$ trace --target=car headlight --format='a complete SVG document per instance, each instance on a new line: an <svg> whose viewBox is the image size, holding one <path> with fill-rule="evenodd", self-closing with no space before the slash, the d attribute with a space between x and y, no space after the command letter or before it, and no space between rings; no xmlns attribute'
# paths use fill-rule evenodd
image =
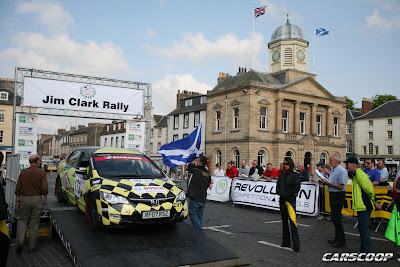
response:
<svg viewBox="0 0 400 267"><path fill-rule="evenodd" d="M125 197L116 195L110 193L102 192L101 190L100 194L103 199L104 200L109 203L114 204L129 204L128 200Z"/></svg>
<svg viewBox="0 0 400 267"><path fill-rule="evenodd" d="M186 200L186 196L184 191L181 191L176 198L177 201L182 201Z"/></svg>

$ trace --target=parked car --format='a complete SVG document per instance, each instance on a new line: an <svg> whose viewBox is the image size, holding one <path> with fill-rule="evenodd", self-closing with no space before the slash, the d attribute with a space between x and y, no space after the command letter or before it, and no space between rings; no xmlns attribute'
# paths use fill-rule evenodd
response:
<svg viewBox="0 0 400 267"><path fill-rule="evenodd" d="M46 172L51 171L56 171L57 169L57 167L55 163L53 162L50 162L46 163L46 166L45 164L43 168Z"/></svg>
<svg viewBox="0 0 400 267"><path fill-rule="evenodd" d="M107 226L180 222L188 217L188 207L185 192L163 173L161 169L146 156L140 153L131 150L115 148L97 148L89 147L76 149L64 160L58 165L58 175L56 181L56 195L58 201L68 201L86 214L85 218L92 229Z"/></svg>

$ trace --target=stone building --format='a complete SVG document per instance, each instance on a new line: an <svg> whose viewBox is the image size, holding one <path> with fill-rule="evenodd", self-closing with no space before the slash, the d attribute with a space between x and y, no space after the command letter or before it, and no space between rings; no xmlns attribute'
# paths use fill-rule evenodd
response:
<svg viewBox="0 0 400 267"><path fill-rule="evenodd" d="M351 157L355 157L356 153L355 142L356 138L355 133L355 121L358 116L359 116L363 114L359 111L347 109L346 112L346 158Z"/></svg>
<svg viewBox="0 0 400 267"><path fill-rule="evenodd" d="M236 76L231 76L221 72L218 83L212 91L207 94L206 156L210 158L210 165L213 171L216 162L221 163L225 169L227 161L234 160L238 166L241 159L258 160L260 165L265 165L270 161L276 168L287 157L291 157L296 163L301 162L315 169L315 164L320 161L327 162L330 155L338 154L345 160L346 154L346 100L342 97L336 97L315 80L316 75L307 72L307 51L308 43L302 30L288 22L275 30L268 46L270 50L270 73L266 73L240 68Z"/></svg>
<svg viewBox="0 0 400 267"><path fill-rule="evenodd" d="M83 125L79 125L77 130L70 133L70 137L69 142L70 150L71 152L80 147L95 146L100 146L100 136L105 126L104 124L94 123L89 123L87 128Z"/></svg>

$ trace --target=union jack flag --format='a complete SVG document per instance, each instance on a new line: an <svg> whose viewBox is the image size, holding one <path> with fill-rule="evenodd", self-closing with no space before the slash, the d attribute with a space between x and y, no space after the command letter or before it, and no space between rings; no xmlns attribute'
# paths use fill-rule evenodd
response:
<svg viewBox="0 0 400 267"><path fill-rule="evenodd" d="M254 17L257 18L257 17L265 14L265 8L268 6L262 6L264 7L255 8L254 11Z"/></svg>

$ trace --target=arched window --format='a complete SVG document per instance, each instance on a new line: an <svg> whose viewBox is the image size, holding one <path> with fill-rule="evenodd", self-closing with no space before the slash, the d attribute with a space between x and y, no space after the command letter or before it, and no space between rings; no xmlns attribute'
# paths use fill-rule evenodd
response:
<svg viewBox="0 0 400 267"><path fill-rule="evenodd" d="M324 153L322 153L320 157L320 162L323 162L321 163L326 164L327 159L327 155Z"/></svg>
<svg viewBox="0 0 400 267"><path fill-rule="evenodd" d="M291 158L293 161L293 153L291 151L287 151L285 155L285 158Z"/></svg>
<svg viewBox="0 0 400 267"><path fill-rule="evenodd" d="M266 152L264 150L260 150L258 153L258 165L262 167L265 166L266 166Z"/></svg>
<svg viewBox="0 0 400 267"><path fill-rule="evenodd" d="M217 150L216 153L216 164L217 164L221 165L222 157L221 151L219 150Z"/></svg>
<svg viewBox="0 0 400 267"><path fill-rule="evenodd" d="M238 150L234 150L233 155L233 159L235 162L235 167L238 168L239 168L240 164L240 154Z"/></svg>
<svg viewBox="0 0 400 267"><path fill-rule="evenodd" d="M371 143L369 143L368 147L368 151L371 156L373 153L373 144Z"/></svg>

